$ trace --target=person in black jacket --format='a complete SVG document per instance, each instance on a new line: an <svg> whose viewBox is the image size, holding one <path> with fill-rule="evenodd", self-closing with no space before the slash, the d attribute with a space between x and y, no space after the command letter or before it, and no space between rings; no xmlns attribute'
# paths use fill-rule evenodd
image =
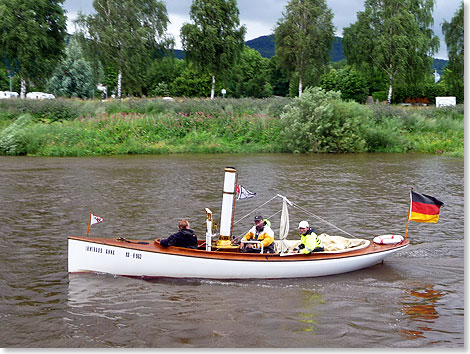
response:
<svg viewBox="0 0 470 354"><path fill-rule="evenodd" d="M165 247L169 246L173 246L189 248L197 248L197 237L194 232L194 231L190 229L190 225L188 220L184 219L179 221L179 230L177 233L173 234L166 239L161 239L160 245Z"/></svg>

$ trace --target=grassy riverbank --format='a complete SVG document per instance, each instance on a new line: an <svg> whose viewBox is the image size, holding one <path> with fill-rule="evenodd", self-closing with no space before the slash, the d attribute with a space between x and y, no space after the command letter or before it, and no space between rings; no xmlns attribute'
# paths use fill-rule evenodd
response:
<svg viewBox="0 0 470 354"><path fill-rule="evenodd" d="M419 108L375 105L365 106L338 100L336 96L314 91L306 94L302 100L282 98L258 99L220 99L212 101L203 99L183 99L170 102L154 99L127 100L106 102L95 101L61 100L39 101L14 99L0 101L0 155L73 156L128 154L243 152L421 152L437 154L443 153L463 157L464 145L464 131L463 106L441 109L430 107Z"/></svg>

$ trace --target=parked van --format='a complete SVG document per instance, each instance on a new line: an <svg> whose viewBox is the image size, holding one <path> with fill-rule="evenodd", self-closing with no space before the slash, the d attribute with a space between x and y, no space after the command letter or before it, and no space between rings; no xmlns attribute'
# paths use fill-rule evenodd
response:
<svg viewBox="0 0 470 354"><path fill-rule="evenodd" d="M0 91L0 99L7 99L12 98L16 98L20 95L16 92L6 91Z"/></svg>

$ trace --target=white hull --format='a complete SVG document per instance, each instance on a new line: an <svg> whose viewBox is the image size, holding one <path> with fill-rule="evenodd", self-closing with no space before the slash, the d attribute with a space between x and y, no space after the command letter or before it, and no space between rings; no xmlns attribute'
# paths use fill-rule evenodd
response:
<svg viewBox="0 0 470 354"><path fill-rule="evenodd" d="M68 269L69 273L86 272L93 272L136 277L202 278L217 279L237 279L260 278L266 279L326 276L359 270L377 264L392 254L407 247L408 243L398 246L385 248L368 252L347 255L341 254L326 258L317 255L308 257L302 255L284 256L274 255L265 257L257 255L250 259L229 259L234 257L214 256L205 251L186 251L179 253L154 250L144 247L124 245L111 245L86 239L68 239Z"/></svg>

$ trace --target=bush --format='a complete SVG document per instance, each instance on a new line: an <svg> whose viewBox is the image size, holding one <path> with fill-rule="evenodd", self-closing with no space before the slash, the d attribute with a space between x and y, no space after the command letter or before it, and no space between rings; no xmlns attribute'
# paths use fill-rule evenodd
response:
<svg viewBox="0 0 470 354"><path fill-rule="evenodd" d="M378 100L380 102L382 102L387 101L388 95L388 91L375 91L377 92L373 92L372 95L374 102Z"/></svg>
<svg viewBox="0 0 470 354"><path fill-rule="evenodd" d="M376 105L372 105L374 124L367 129L366 139L370 151L379 152L399 152L414 151L434 153L451 153L457 156L463 156L464 121L463 106L441 108L427 107L407 107Z"/></svg>
<svg viewBox="0 0 470 354"><path fill-rule="evenodd" d="M27 113L31 115L35 120L49 122L75 119L79 115L80 109L80 101L76 102L72 100L59 99L43 100L21 99L8 99L6 100L1 100L0 105L0 111L2 111L2 115L6 115L12 117Z"/></svg>
<svg viewBox="0 0 470 354"><path fill-rule="evenodd" d="M291 104L286 107L285 112L281 116L281 120L284 130L282 134L284 145L287 151L298 152L355 152L366 151L366 142L363 138L367 124L371 121L371 112L369 108L353 102L345 102L341 100L341 93L334 91L326 91L318 87L305 89L301 99L296 98Z"/></svg>
<svg viewBox="0 0 470 354"><path fill-rule="evenodd" d="M331 69L329 73L322 75L320 86L326 90L336 91L340 91L342 99L347 100L353 100L360 103L364 103L368 95L368 90L365 78L357 71L351 67L348 66L339 70Z"/></svg>
<svg viewBox="0 0 470 354"><path fill-rule="evenodd" d="M447 90L444 84L440 82L438 83L430 82L432 83L421 83L414 85L407 85L399 84L394 86L393 97L393 103L400 103L425 104L429 105L430 104L435 105L435 96L447 96L448 94Z"/></svg>
<svg viewBox="0 0 470 354"><path fill-rule="evenodd" d="M403 152L410 149L402 131L403 121L398 117L390 117L379 120L375 125L367 126L365 137L369 151L378 152Z"/></svg>
<svg viewBox="0 0 470 354"><path fill-rule="evenodd" d="M30 114L26 114L21 116L8 126L0 132L0 154L5 155L22 155L26 154L26 149L25 128L32 122L32 118Z"/></svg>

